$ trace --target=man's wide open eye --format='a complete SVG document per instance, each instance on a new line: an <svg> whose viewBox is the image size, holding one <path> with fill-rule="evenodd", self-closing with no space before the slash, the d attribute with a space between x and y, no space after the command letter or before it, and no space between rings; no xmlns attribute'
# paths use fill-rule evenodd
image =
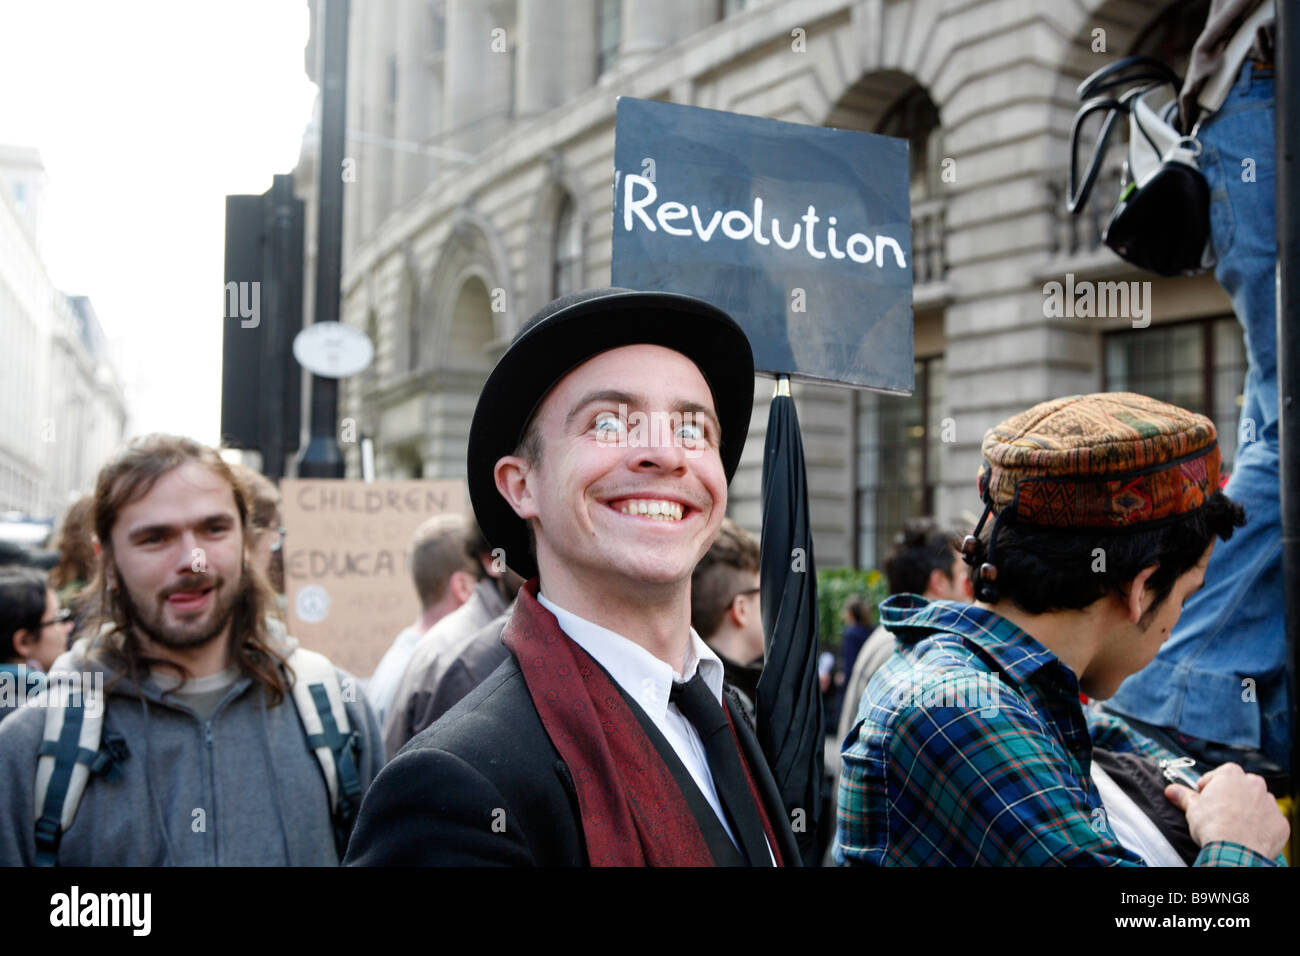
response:
<svg viewBox="0 0 1300 956"><path fill-rule="evenodd" d="M676 437L683 442L693 443L705 441L706 433L704 427L698 423L690 422L685 422L676 430Z"/></svg>
<svg viewBox="0 0 1300 956"><path fill-rule="evenodd" d="M593 426L598 436L607 439L621 435L624 430L624 424L618 416L611 413L602 413L595 421Z"/></svg>

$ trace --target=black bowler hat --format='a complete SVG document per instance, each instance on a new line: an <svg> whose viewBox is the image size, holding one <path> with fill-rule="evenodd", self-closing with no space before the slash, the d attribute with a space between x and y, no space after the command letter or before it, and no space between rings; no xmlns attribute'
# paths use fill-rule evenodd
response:
<svg viewBox="0 0 1300 956"><path fill-rule="evenodd" d="M741 458L752 410L754 375L752 350L743 330L722 310L700 299L680 294L608 288L573 292L546 305L525 323L489 376L479 396L471 426L468 447L468 485L475 516L492 549L504 548L506 564L526 579L538 574L530 549L527 525L497 491L494 476L496 461L515 452L532 417L552 387L577 366L609 349L638 344L658 345L684 354L699 368L711 390L722 434L720 455L729 484Z"/></svg>

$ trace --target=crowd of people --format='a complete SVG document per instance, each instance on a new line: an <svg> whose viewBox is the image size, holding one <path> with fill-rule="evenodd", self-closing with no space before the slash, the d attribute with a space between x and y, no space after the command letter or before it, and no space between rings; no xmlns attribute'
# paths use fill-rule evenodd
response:
<svg viewBox="0 0 1300 956"><path fill-rule="evenodd" d="M285 538L275 485L190 439L159 435L138 439L102 469L93 495L70 512L60 534L70 564L49 577L27 567L0 570L6 704L0 725L0 861L7 864L532 865L797 865L827 848L826 862L853 864L1273 865L1290 830L1263 778L1230 761L1212 767L1100 705L1158 654L1193 594L1209 584L1212 553L1247 523L1243 508L1220 488L1218 441L1207 417L1126 392L1068 397L1036 406L988 431L978 489L985 515L965 538L929 518L907 521L884 565L891 594L873 631L867 604L849 601L835 806L819 834L797 831L775 785L753 726L766 647L760 608L759 542L724 514L752 408L752 366L743 332L729 317L698 299L662 293L596 289L557 300L528 322L487 381L470 431L471 516L435 516L415 530L408 563L421 610L361 683L288 635L277 560ZM622 442L628 409L697 411L680 429L668 415L652 441Z"/></svg>

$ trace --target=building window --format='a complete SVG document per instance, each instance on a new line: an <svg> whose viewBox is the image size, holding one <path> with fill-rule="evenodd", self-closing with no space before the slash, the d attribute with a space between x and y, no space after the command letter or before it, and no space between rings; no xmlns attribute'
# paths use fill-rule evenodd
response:
<svg viewBox="0 0 1300 956"><path fill-rule="evenodd" d="M1238 440L1237 432L1247 363L1241 327L1233 316L1199 319L1136 330L1121 330L1103 335L1103 388L1107 391L1128 391L1143 394L1210 417L1216 427L1224 468L1230 471Z"/></svg>
<svg viewBox="0 0 1300 956"><path fill-rule="evenodd" d="M394 448L389 456L392 463L392 478L398 480L417 480L425 477L423 460L417 448L410 445L402 445Z"/></svg>
<svg viewBox="0 0 1300 956"><path fill-rule="evenodd" d="M938 482L944 399L944 361L942 355L917 360L914 367L915 381L913 395L906 397L858 391L855 396L856 464L857 482L855 512L857 535L855 565L867 568L881 568L893 538L907 519L934 514Z"/></svg>
<svg viewBox="0 0 1300 956"><path fill-rule="evenodd" d="M466 369L478 368L488 362L487 348L499 331L495 327L492 299L488 284L478 276L470 276L462 285L449 318L450 326L439 348L438 364L443 368Z"/></svg>
<svg viewBox="0 0 1300 956"><path fill-rule="evenodd" d="M597 33L598 49L597 76L602 75L612 68L621 42L622 0L599 0L597 10Z"/></svg>
<svg viewBox="0 0 1300 956"><path fill-rule="evenodd" d="M943 140L938 111L923 87L917 85L904 92L887 110L875 130L879 134L906 139L909 145L909 189L912 206L914 280L918 284L940 281L947 276L946 249L945 203L940 194L940 163L942 158Z"/></svg>
<svg viewBox="0 0 1300 956"><path fill-rule="evenodd" d="M371 343L373 350L373 355L371 363L362 373L360 380L363 387L359 394L372 390L379 384L380 379L378 365L380 344L378 334L378 318L376 313L373 309L368 312L364 330Z"/></svg>
<svg viewBox="0 0 1300 956"><path fill-rule="evenodd" d="M916 202L938 195L939 163L942 153L942 132L937 108L923 87L915 85L899 97L885 113L875 131L880 134L906 139L909 144L909 167L912 202Z"/></svg>
<svg viewBox="0 0 1300 956"><path fill-rule="evenodd" d="M407 287L404 296L399 299L403 309L407 335L407 345L406 370L417 371L428 361L421 351L425 346L420 305L415 278L408 276L405 280ZM377 352L378 344L376 339L375 346Z"/></svg>
<svg viewBox="0 0 1300 956"><path fill-rule="evenodd" d="M440 0L434 0L428 5L427 10L431 23L431 53L440 54L445 50L446 18L445 3Z"/></svg>
<svg viewBox="0 0 1300 956"><path fill-rule="evenodd" d="M552 297L556 298L581 288L581 270L582 248L581 226L572 197L566 193L556 218L552 252Z"/></svg>

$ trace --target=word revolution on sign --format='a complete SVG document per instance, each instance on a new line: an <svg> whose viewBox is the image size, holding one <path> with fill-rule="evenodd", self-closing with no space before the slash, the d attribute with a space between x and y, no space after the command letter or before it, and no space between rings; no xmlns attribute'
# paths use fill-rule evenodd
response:
<svg viewBox="0 0 1300 956"><path fill-rule="evenodd" d="M755 196L752 214L738 209L712 211L705 222L697 205L673 201L663 202L653 209L653 218L647 211L658 198L657 188L650 179L633 174L623 176L623 228L630 233L634 228L634 216L651 232L661 229L668 235L696 238L707 244L718 234L733 240L751 239L759 246L775 244L786 251L794 250L800 245L801 229L805 254L816 259L848 259L861 264L873 264L882 269L886 261L885 252L889 249L898 268L906 270L906 261L899 241L891 236L876 234L874 240L860 231L849 235L842 249L837 244L836 216L826 217L826 250L817 247L816 226L822 219L811 204L791 227L788 236L782 236L780 218L770 217L770 237L764 233L764 200ZM633 194L639 186L643 191L639 198ZM690 226L675 224L689 220Z"/></svg>

